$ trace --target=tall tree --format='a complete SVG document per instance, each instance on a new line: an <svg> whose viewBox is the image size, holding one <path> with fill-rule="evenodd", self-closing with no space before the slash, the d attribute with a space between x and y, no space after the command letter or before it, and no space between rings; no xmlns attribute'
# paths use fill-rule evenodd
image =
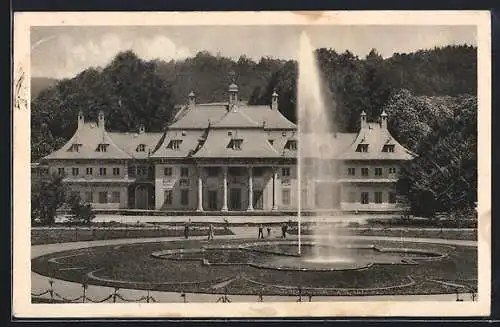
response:
<svg viewBox="0 0 500 327"><path fill-rule="evenodd" d="M31 194L31 208L32 222L39 223L46 225L54 224L57 210L65 203L67 194L67 187L62 183L63 177L62 175L53 174L47 179L42 179L32 183Z"/></svg>

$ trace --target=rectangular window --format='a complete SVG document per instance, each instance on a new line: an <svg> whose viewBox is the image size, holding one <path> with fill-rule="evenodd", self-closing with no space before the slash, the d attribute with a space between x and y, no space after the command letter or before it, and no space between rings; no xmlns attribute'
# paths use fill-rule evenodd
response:
<svg viewBox="0 0 500 327"><path fill-rule="evenodd" d="M185 167L181 167L181 177L189 177L189 168Z"/></svg>
<svg viewBox="0 0 500 327"><path fill-rule="evenodd" d="M164 175L167 176L172 176L172 167L165 167L164 170Z"/></svg>
<svg viewBox="0 0 500 327"><path fill-rule="evenodd" d="M262 177L263 175L263 171L264 171L263 167L254 167L253 170L253 176L258 177Z"/></svg>
<svg viewBox="0 0 500 327"><path fill-rule="evenodd" d="M217 210L217 191L210 190L209 192L208 190L208 209L211 210Z"/></svg>
<svg viewBox="0 0 500 327"><path fill-rule="evenodd" d="M351 176L355 176L355 168L348 168L348 175Z"/></svg>
<svg viewBox="0 0 500 327"><path fill-rule="evenodd" d="M88 203L93 203L93 192L89 191L88 191L86 192L85 193L85 201Z"/></svg>
<svg viewBox="0 0 500 327"><path fill-rule="evenodd" d="M120 203L120 192L116 191L112 192L112 203Z"/></svg>
<svg viewBox="0 0 500 327"><path fill-rule="evenodd" d="M86 170L86 174L89 175L93 175L93 168L91 167L87 167Z"/></svg>
<svg viewBox="0 0 500 327"><path fill-rule="evenodd" d="M382 168L378 167L376 168L375 169L375 176L382 176Z"/></svg>
<svg viewBox="0 0 500 327"><path fill-rule="evenodd" d="M97 152L107 152L107 151L109 144L99 144L96 149Z"/></svg>
<svg viewBox="0 0 500 327"><path fill-rule="evenodd" d="M368 168L361 168L361 175L363 176L367 176L369 175L369 171Z"/></svg>
<svg viewBox="0 0 500 327"><path fill-rule="evenodd" d="M102 167L100 168L99 169L99 175L102 176L106 176L107 172L107 169Z"/></svg>
<svg viewBox="0 0 500 327"><path fill-rule="evenodd" d="M382 192L375 192L375 203L379 204L382 203Z"/></svg>
<svg viewBox="0 0 500 327"><path fill-rule="evenodd" d="M361 192L361 203L364 204L368 204L369 202L369 196L368 192Z"/></svg>
<svg viewBox="0 0 500 327"><path fill-rule="evenodd" d="M132 165L127 167L128 176L133 178L134 177L136 176L136 167Z"/></svg>
<svg viewBox="0 0 500 327"><path fill-rule="evenodd" d="M67 150L70 152L79 152L79 148L81 147L81 144L72 144L72 146Z"/></svg>
<svg viewBox="0 0 500 327"><path fill-rule="evenodd" d="M355 203L356 201L356 192L352 191L351 190L348 194L348 202L351 203Z"/></svg>
<svg viewBox="0 0 500 327"><path fill-rule="evenodd" d="M79 168L75 167L73 167L72 170L72 175L74 176L78 176L79 174Z"/></svg>
<svg viewBox="0 0 500 327"><path fill-rule="evenodd" d="M282 176L285 177L289 177L290 175L290 168L288 167L284 167L286 168L282 168Z"/></svg>
<svg viewBox="0 0 500 327"><path fill-rule="evenodd" d="M253 193L253 208L258 210L262 210L263 208L263 191L261 190L254 190Z"/></svg>
<svg viewBox="0 0 500 327"><path fill-rule="evenodd" d="M180 148L180 146L182 142L182 140L171 140L167 146L167 148L169 148L175 150L179 150Z"/></svg>
<svg viewBox="0 0 500 327"><path fill-rule="evenodd" d="M242 167L229 167L228 171L230 176L242 176L246 174L246 172L244 168Z"/></svg>
<svg viewBox="0 0 500 327"><path fill-rule="evenodd" d="M185 206L189 204L189 190L185 189L184 189L182 190L181 191L181 205Z"/></svg>
<svg viewBox="0 0 500 327"><path fill-rule="evenodd" d="M356 152L368 152L368 144L358 144L357 149L356 147Z"/></svg>
<svg viewBox="0 0 500 327"><path fill-rule="evenodd" d="M388 170L389 174L395 174L396 172L396 168L394 167L389 167Z"/></svg>
<svg viewBox="0 0 500 327"><path fill-rule="evenodd" d="M396 193L392 192L389 192L389 203L393 204L397 202L396 199Z"/></svg>
<svg viewBox="0 0 500 327"><path fill-rule="evenodd" d="M172 205L173 201L173 191L171 190L165 190L164 195L164 204L167 205Z"/></svg>
<svg viewBox="0 0 500 327"><path fill-rule="evenodd" d="M64 175L65 173L65 169L63 168L58 168L58 174L60 175Z"/></svg>
<svg viewBox="0 0 500 327"><path fill-rule="evenodd" d="M99 203L107 203L108 198L107 200L108 195L107 192L103 191L99 192Z"/></svg>
<svg viewBox="0 0 500 327"><path fill-rule="evenodd" d="M232 148L234 150L239 150L243 149L241 148L243 140L241 139L233 139L229 142L228 147L228 148Z"/></svg>
<svg viewBox="0 0 500 327"><path fill-rule="evenodd" d="M117 167L113 168L113 175L116 176L120 175L120 168L115 168Z"/></svg>
<svg viewBox="0 0 500 327"><path fill-rule="evenodd" d="M219 173L219 168L217 167L207 167L206 170L208 177L217 177Z"/></svg>
<svg viewBox="0 0 500 327"><path fill-rule="evenodd" d="M308 204L308 195L307 190L306 188L302 188L301 191L301 197L300 201L303 206L307 206Z"/></svg>
<svg viewBox="0 0 500 327"><path fill-rule="evenodd" d="M285 145L285 149L292 150L297 150L297 141L293 140L288 140L286 144Z"/></svg>
<svg viewBox="0 0 500 327"><path fill-rule="evenodd" d="M290 203L290 190L288 189L283 189L282 192L282 204L285 205L289 205Z"/></svg>
<svg viewBox="0 0 500 327"><path fill-rule="evenodd" d="M382 152L394 152L395 148L395 145L391 144L387 144L383 146Z"/></svg>

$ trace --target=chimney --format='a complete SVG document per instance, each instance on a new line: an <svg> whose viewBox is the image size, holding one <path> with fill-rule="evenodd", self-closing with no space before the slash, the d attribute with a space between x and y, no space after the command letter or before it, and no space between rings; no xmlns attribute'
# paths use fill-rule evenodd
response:
<svg viewBox="0 0 500 327"><path fill-rule="evenodd" d="M105 124L104 113L103 111L99 111L98 116L98 127L103 130L105 130Z"/></svg>
<svg viewBox="0 0 500 327"><path fill-rule="evenodd" d="M78 128L79 130L82 126L83 128L84 122L84 116L82 111L79 111L78 116Z"/></svg>
<svg viewBox="0 0 500 327"><path fill-rule="evenodd" d="M365 111L363 110L360 116L361 120L361 129L365 129L368 128L367 117L367 115Z"/></svg>
<svg viewBox="0 0 500 327"><path fill-rule="evenodd" d="M388 116L384 109L380 116L380 120L381 128L383 129L387 129L387 118Z"/></svg>
<svg viewBox="0 0 500 327"><path fill-rule="evenodd" d="M274 110L278 111L278 95L275 90L272 95L271 109Z"/></svg>
<svg viewBox="0 0 500 327"><path fill-rule="evenodd" d="M145 128L144 124L141 124L139 127L139 134L144 134L145 132Z"/></svg>
<svg viewBox="0 0 500 327"><path fill-rule="evenodd" d="M195 98L195 93L192 91L191 91L188 96L188 99L189 109L193 110L194 108L195 110L195 103L196 105Z"/></svg>
<svg viewBox="0 0 500 327"><path fill-rule="evenodd" d="M229 93L229 110L231 110L233 106L238 104L238 86L234 83L232 83L229 87L228 91Z"/></svg>

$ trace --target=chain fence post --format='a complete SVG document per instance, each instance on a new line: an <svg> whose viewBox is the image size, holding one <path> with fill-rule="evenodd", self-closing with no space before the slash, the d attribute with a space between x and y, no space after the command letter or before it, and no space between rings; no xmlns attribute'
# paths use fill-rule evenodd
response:
<svg viewBox="0 0 500 327"><path fill-rule="evenodd" d="M88 285L86 283L82 283L83 293L82 303L85 303L86 301L86 292Z"/></svg>
<svg viewBox="0 0 500 327"><path fill-rule="evenodd" d="M181 295L180 295L183 299L183 303L187 303L186 293L182 290L181 293Z"/></svg>
<svg viewBox="0 0 500 327"><path fill-rule="evenodd" d="M116 303L117 293L119 289L120 288L115 287L114 289L113 298L113 303Z"/></svg>
<svg viewBox="0 0 500 327"><path fill-rule="evenodd" d="M302 302L302 289L300 286L298 289L299 297L297 302Z"/></svg>
<svg viewBox="0 0 500 327"><path fill-rule="evenodd" d="M52 279L48 279L50 280L48 281L50 286L49 291L49 292L51 299L51 303L54 303L54 292L53 287L54 281Z"/></svg>

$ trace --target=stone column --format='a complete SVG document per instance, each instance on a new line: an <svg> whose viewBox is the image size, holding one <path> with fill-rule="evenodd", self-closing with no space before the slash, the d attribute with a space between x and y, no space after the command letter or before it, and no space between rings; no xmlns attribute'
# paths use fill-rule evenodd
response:
<svg viewBox="0 0 500 327"><path fill-rule="evenodd" d="M248 202L249 200L247 211L253 211L253 168L254 167L250 166L248 168Z"/></svg>
<svg viewBox="0 0 500 327"><path fill-rule="evenodd" d="M228 207L227 202L228 204L227 187L227 170L228 170L227 166L223 166L223 202L222 206L221 211L228 211Z"/></svg>
<svg viewBox="0 0 500 327"><path fill-rule="evenodd" d="M202 173L202 169L200 166L198 169L198 206L197 211L199 212L203 211L203 192Z"/></svg>
<svg viewBox="0 0 500 327"><path fill-rule="evenodd" d="M278 171L277 167L273 167L273 205L272 210L275 211L278 209L277 202L277 181L278 179L277 175Z"/></svg>

